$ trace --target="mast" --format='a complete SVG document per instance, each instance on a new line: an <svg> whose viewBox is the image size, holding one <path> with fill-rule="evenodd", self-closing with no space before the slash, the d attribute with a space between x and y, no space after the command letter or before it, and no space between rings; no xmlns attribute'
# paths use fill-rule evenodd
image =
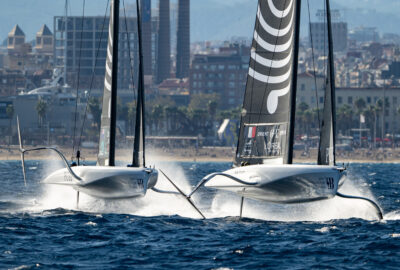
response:
<svg viewBox="0 0 400 270"><path fill-rule="evenodd" d="M64 27L65 32L64 41L64 73L63 75L64 85L67 85L67 54L68 44L67 40L68 34L68 0L65 0L65 6Z"/></svg>
<svg viewBox="0 0 400 270"><path fill-rule="evenodd" d="M320 142L318 156L318 165L335 165L335 148L336 126L335 84L334 65L333 41L332 34L331 15L330 8L330 4L329 0L326 0L326 5L328 37L328 75L326 88L325 93L325 98L323 115L323 119L321 127Z"/></svg>
<svg viewBox="0 0 400 270"><path fill-rule="evenodd" d="M138 89L138 93L136 111L135 134L134 142L133 157L132 167L145 167L145 111L144 88L144 77L143 58L142 35L141 14L140 9L139 0L137 0L137 21L138 33L139 55L139 72Z"/></svg>
<svg viewBox="0 0 400 270"><path fill-rule="evenodd" d="M297 7L296 12L295 32L294 49L294 53L293 58L294 56L293 64L291 97L290 104L291 110L289 123L290 127L289 126L288 143L288 150L287 155L286 164L293 164L293 152L294 138L295 122L296 100L297 84L298 62L299 47L300 29L301 5L301 0L297 0L296 7Z"/></svg>
<svg viewBox="0 0 400 270"><path fill-rule="evenodd" d="M117 89L118 67L118 47L119 25L119 0L114 0L113 5L114 3L113 10L113 53L112 62L113 60L112 69L111 101L110 136L110 147L109 162L109 166L115 166L115 147L116 125L117 103Z"/></svg>
<svg viewBox="0 0 400 270"><path fill-rule="evenodd" d="M100 138L99 145L99 151L97 164L103 166L115 166L115 148L117 101L117 89L118 67L118 45L119 23L119 0L111 0L111 13L109 27L109 34L107 50L106 71L104 85L103 100L101 120Z"/></svg>

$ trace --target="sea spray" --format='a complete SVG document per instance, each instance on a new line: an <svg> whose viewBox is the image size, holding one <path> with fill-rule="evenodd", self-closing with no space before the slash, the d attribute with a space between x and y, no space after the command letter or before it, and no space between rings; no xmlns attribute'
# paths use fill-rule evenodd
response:
<svg viewBox="0 0 400 270"><path fill-rule="evenodd" d="M200 218L199 214L193 209L183 196L157 193L149 189L146 195L141 198L108 201L91 197L82 193L80 195L79 209L76 205L76 191L71 187L48 185L42 185L41 192L36 198L37 202L32 210L36 211L60 208L99 213L120 213L152 217L150 216L177 215L192 218ZM360 218L370 220L376 219L376 211L370 204L362 200L346 199L335 197L335 198L316 202L288 205L269 203L245 198L244 204L243 215L245 217L263 220L286 221L325 221L335 219ZM192 198L207 218L221 218L229 216L238 216L240 209L240 196L232 193L203 188ZM199 179L190 182L180 164L169 162L159 162L152 160L152 166L162 170L187 194L192 190L193 186ZM371 192L370 187L365 180L356 175L349 175L340 189L341 193L358 196L365 196L376 201ZM46 161L40 174L43 178L55 170L63 167L62 163L56 158ZM176 191L172 185L159 173L157 188L170 191Z"/></svg>
<svg viewBox="0 0 400 270"><path fill-rule="evenodd" d="M375 208L365 201L352 199L346 199L338 197L333 197L335 198L314 202L295 204L278 204L249 199L244 199L243 213L243 217L265 220L276 221L285 221L289 222L296 221L326 221L334 219L360 218L368 220L376 220L377 216ZM210 213L212 217L238 216L240 209L240 196L225 192L219 191L213 201ZM368 185L361 185L366 182L362 179L353 177L346 179L339 191L345 194L367 197L376 201L369 189Z"/></svg>

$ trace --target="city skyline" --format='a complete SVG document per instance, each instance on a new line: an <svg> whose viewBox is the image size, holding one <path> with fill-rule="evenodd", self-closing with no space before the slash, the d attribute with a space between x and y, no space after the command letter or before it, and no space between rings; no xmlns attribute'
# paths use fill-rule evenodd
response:
<svg viewBox="0 0 400 270"><path fill-rule="evenodd" d="M191 4L191 42L210 40L224 40L234 36L241 36L250 38L254 25L254 10L256 6L252 0L235 0L231 1L213 0L194 0ZM0 10L0 41L5 40L8 34L17 23L25 33L28 41L34 39L36 32L43 24L47 24L52 29L53 16L62 16L64 12L64 0L41 0L39 6L36 2L25 0L2 0L3 5L9 8ZM400 34L400 29L396 28L396 23L400 18L395 11L400 9L400 2L391 0L382 5L380 0L355 1L351 4L343 0L334 0L331 8L339 8L343 14L343 20L349 22L349 30L359 26L376 27L381 34L389 32ZM107 0L86 0L85 16L103 16ZM70 14L76 16L82 16L82 0L70 0ZM307 2L303 0L302 9L302 35L306 36L308 32ZM315 0L310 0L312 20L316 22L315 11L323 6L314 5ZM152 0L152 9L157 7L158 1ZM125 5L134 4L134 0L125 0ZM177 0L171 0L171 4L176 4ZM372 15L376 20L368 20ZM221 16L221 14L229 14L229 16Z"/></svg>

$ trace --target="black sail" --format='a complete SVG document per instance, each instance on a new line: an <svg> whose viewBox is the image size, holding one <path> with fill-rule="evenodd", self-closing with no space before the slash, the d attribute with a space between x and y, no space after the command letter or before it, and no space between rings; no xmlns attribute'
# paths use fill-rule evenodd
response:
<svg viewBox="0 0 400 270"><path fill-rule="evenodd" d="M298 13L296 0L259 0L251 53L248 75L241 119L239 139L235 163L238 166L245 164L258 164L267 163L282 164L291 162L291 147L289 147L292 129L291 121L294 112L293 99L295 95L295 88L293 76L297 69L294 59L297 54L295 47L298 36L298 27L296 27Z"/></svg>
<svg viewBox="0 0 400 270"><path fill-rule="evenodd" d="M328 42L328 73L327 80L326 84L324 106L323 117L321 128L320 141L318 155L318 165L335 165L335 126L336 122L335 97L335 88L334 61L331 20L329 2L330 1L326 0L327 14Z"/></svg>
<svg viewBox="0 0 400 270"><path fill-rule="evenodd" d="M99 150L98 154L97 165L104 166L114 166L115 158L115 143L116 109L117 74L118 41L118 20L113 20L116 16L118 19L119 5L119 0L112 0L111 3L110 19L109 24L109 32L106 63L106 70L104 83L103 100L101 119L101 123L99 143ZM114 33L117 37L114 39Z"/></svg>

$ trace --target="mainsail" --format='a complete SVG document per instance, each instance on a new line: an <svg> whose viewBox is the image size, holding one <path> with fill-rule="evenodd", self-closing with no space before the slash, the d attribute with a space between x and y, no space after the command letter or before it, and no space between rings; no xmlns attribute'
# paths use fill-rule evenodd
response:
<svg viewBox="0 0 400 270"><path fill-rule="evenodd" d="M109 27L109 32L106 63L106 70L104 83L103 100L101 119L100 137L99 144L99 150L97 164L101 166L115 166L115 136L116 128L117 82L118 55L119 9L119 0L111 0L111 5Z"/></svg>
<svg viewBox="0 0 400 270"><path fill-rule="evenodd" d="M335 86L334 65L333 61L334 57L332 43L333 45L332 36L331 19L329 2L330 1L326 0L327 16L328 40L328 60L327 79L326 84L323 117L321 128L320 141L318 155L318 165L335 165L335 126L336 122L335 117L336 113L335 106Z"/></svg>
<svg viewBox="0 0 400 270"><path fill-rule="evenodd" d="M291 157L293 134L293 122L295 106L295 100L296 76L292 76L297 73L297 54L300 5L298 0L259 0L250 58L249 69L242 112L239 139L235 163L237 167L245 164L280 163L291 163Z"/></svg>

